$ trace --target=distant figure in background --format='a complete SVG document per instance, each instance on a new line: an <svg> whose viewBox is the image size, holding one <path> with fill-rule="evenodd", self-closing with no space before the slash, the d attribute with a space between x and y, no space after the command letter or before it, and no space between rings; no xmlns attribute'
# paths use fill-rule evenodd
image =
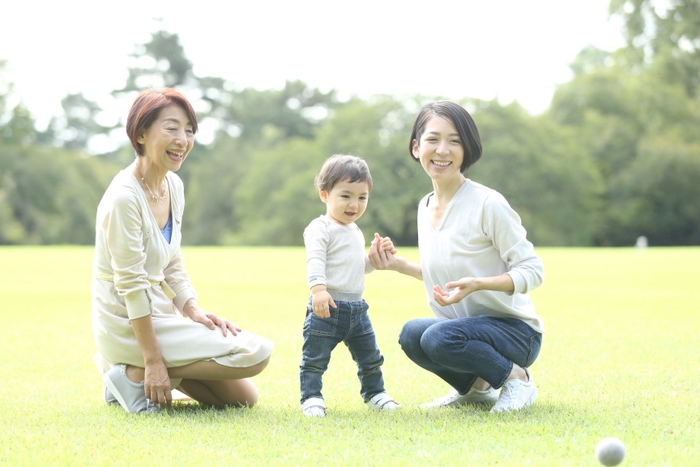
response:
<svg viewBox="0 0 700 467"><path fill-rule="evenodd" d="M177 90L166 89L145 91L138 95L129 113L126 131L136 152L135 161L116 175L104 195L97 210L92 286L93 331L98 351L95 360L103 372L104 396L107 403L118 402L127 412L153 412L170 405L174 388L206 406L253 406L259 398L257 388L249 378L260 373L268 364L273 346L271 341L241 329L230 321L200 309L197 296L184 267L181 252L181 227L185 200L182 180L173 172L179 170L194 144L194 136L197 131L197 118L190 103Z"/></svg>
<svg viewBox="0 0 700 467"><path fill-rule="evenodd" d="M307 262L307 279L311 294L308 302L303 330L304 340L300 367L301 409L308 417L324 417L326 408L322 393L322 377L328 366L332 350L341 342L345 343L357 365L363 399L369 408L385 411L399 409L399 405L385 391L381 366L384 360L379 350L368 312L368 305L362 297L365 274L374 271L365 250L365 239L356 222L365 212L373 182L365 160L349 155L334 155L326 161L316 179L316 184L321 200L326 206L326 214L314 219L304 231ZM395 250L390 238L376 245L382 251L392 254Z"/></svg>
<svg viewBox="0 0 700 467"><path fill-rule="evenodd" d="M639 236L636 241L635 246L637 248L647 248L648 246L648 242L647 237L643 236Z"/></svg>
<svg viewBox="0 0 700 467"><path fill-rule="evenodd" d="M417 116L409 143L409 152L431 179L434 190L420 201L418 209L418 236L420 264L412 263L381 248L377 234L370 250L370 259L375 269L390 269L423 280L428 300L435 317L410 320L404 326L398 341L406 355L419 366L437 375L453 387L453 392L430 403L425 407L443 407L490 403L492 412L516 411L528 407L537 398L537 389L528 368L538 356L544 331L542 321L535 311L527 292L540 286L543 280L543 265L527 238L519 217L500 193L466 178L463 173L481 157L482 147L476 124L465 109L452 102L442 101L425 105Z"/></svg>

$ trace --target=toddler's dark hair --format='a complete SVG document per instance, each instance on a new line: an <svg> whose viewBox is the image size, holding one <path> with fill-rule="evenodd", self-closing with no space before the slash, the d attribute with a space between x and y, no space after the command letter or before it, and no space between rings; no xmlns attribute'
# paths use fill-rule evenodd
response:
<svg viewBox="0 0 700 467"><path fill-rule="evenodd" d="M336 154L327 159L323 165L320 172L316 177L314 182L317 189L328 192L339 182L346 181L351 183L358 182L366 182L370 191L372 190L373 182L367 163L362 159L356 156L341 154Z"/></svg>

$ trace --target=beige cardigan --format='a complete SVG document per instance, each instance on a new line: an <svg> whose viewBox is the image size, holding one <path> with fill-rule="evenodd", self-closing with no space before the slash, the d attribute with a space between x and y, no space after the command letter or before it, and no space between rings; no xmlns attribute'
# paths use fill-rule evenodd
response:
<svg viewBox="0 0 700 467"><path fill-rule="evenodd" d="M147 200L136 178L129 171L122 171L114 179L103 197L97 211L95 256L93 265L95 278L113 283L118 297L103 297L118 307L111 312L134 319L156 312L174 314L173 303L179 311L190 298L197 298L183 265L180 246L182 217L184 208L184 191L182 181L176 174L169 172L166 178L170 188L171 210L173 224L171 242L167 243L148 205ZM126 306L122 309L122 299Z"/></svg>
<svg viewBox="0 0 700 467"><path fill-rule="evenodd" d="M230 332L225 338L220 329L211 330L182 316L181 311L188 300L197 297L183 264L180 246L182 218L185 201L182 181L175 173L168 173L166 179L170 189L171 209L173 223L171 242L166 242L148 205L147 199L136 178L129 171L121 171L112 181L97 209L95 254L93 264L92 299L93 331L99 354L95 361L106 360L109 364L124 363L137 366L144 366L143 357L129 321L150 314L164 361L168 367L185 365L195 361L212 359L225 366L244 367L256 364L270 355L274 344L270 341L245 330L234 337ZM106 366L98 364L103 371Z"/></svg>

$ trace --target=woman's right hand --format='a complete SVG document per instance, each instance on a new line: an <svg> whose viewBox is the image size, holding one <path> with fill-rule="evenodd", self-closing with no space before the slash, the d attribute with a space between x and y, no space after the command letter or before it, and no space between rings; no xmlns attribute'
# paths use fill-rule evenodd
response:
<svg viewBox="0 0 700 467"><path fill-rule="evenodd" d="M387 241L376 233L373 240L368 254L369 260L375 270L391 270L422 280L422 272L419 264L410 262L404 258L396 255L396 251L391 241Z"/></svg>
<svg viewBox="0 0 700 467"><path fill-rule="evenodd" d="M162 359L159 363L146 364L145 368L144 389L146 397L156 404L160 406L170 407L172 402L172 395L169 375L166 367Z"/></svg>

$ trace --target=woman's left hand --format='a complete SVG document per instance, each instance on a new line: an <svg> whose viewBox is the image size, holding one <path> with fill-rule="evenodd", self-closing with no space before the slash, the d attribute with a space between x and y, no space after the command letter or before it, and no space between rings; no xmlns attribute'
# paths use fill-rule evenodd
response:
<svg viewBox="0 0 700 467"><path fill-rule="evenodd" d="M205 312L199 308L197 304L191 300L187 302L183 313L194 321L202 324L213 330L218 326L225 337L229 330L235 337L242 329L233 323L213 313Z"/></svg>
<svg viewBox="0 0 700 467"><path fill-rule="evenodd" d="M445 306L457 303L473 292L479 290L476 278L470 277L466 277L456 281L449 282L445 285L446 291L439 285L434 286L433 291L433 296L436 302L442 306Z"/></svg>

